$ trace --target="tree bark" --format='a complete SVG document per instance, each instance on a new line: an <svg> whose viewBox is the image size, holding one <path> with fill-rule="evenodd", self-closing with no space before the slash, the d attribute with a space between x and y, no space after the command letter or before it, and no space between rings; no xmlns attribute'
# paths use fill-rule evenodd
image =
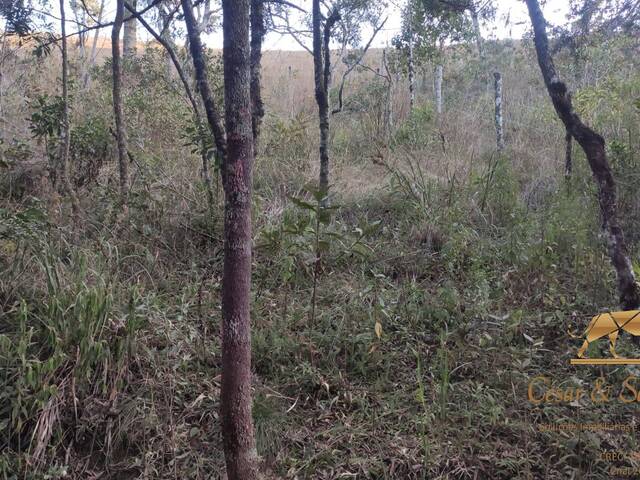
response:
<svg viewBox="0 0 640 480"><path fill-rule="evenodd" d="M170 29L170 23L172 19L171 13L166 11L164 5L160 4L157 6L159 35L174 52L176 50L174 41L173 40ZM167 79L171 79L173 71L173 67L174 63L169 54L165 51L165 61L166 75Z"/></svg>
<svg viewBox="0 0 640 480"><path fill-rule="evenodd" d="M435 89L436 107L436 111L438 115L442 115L442 94L443 72L443 65L437 65L435 75Z"/></svg>
<svg viewBox="0 0 640 480"><path fill-rule="evenodd" d="M571 176L572 172L572 137L571 132L567 129L565 137L565 176L568 180Z"/></svg>
<svg viewBox="0 0 640 480"><path fill-rule="evenodd" d="M584 151L598 186L598 197L604 231L606 235L610 258L617 275L617 286L622 308L626 310L636 309L640 304L640 291L637 285L621 227L618 222L615 182L606 155L604 138L584 124L573 109L570 95L565 84L558 77L549 51L546 22L537 0L525 0L534 29L534 38L538 61L544 81L556 111L568 131Z"/></svg>
<svg viewBox="0 0 640 480"><path fill-rule="evenodd" d="M262 45L266 31L264 19L264 0L251 0L251 14L250 18L251 30L251 46L250 59L251 81L250 85L252 109L252 125L254 148L254 154L257 155L261 124L264 116L264 106L261 94L261 71Z"/></svg>
<svg viewBox="0 0 640 480"><path fill-rule="evenodd" d="M65 5L64 0L60 0L61 31L62 37L61 47L62 53L62 95L63 105L59 160L59 176L64 190L71 200L72 210L75 222L79 221L80 210L79 201L71 184L69 176L70 127L70 115L68 85L68 51L66 33Z"/></svg>
<svg viewBox="0 0 640 480"><path fill-rule="evenodd" d="M415 83L414 60L414 55L413 34L411 13L409 13L409 29L408 52L408 72L409 90L410 112L412 112L414 108L415 102Z"/></svg>
<svg viewBox="0 0 640 480"><path fill-rule="evenodd" d="M484 59L484 53L482 33L480 27L477 8L473 1L470 5L470 10L476 43L480 59Z"/></svg>
<svg viewBox="0 0 640 480"><path fill-rule="evenodd" d="M172 46L168 40L154 30L138 12L125 0L125 7L135 19L139 21L144 28L164 47L166 55L170 62L170 66L174 67L182 83L193 111L195 121L198 127L201 131L201 135L204 135L204 124L200 109L196 101L191 88L190 83L178 59ZM201 148L202 171L202 175L207 192L207 198L210 209L213 209L215 204L213 188L209 164L209 158L204 148Z"/></svg>
<svg viewBox="0 0 640 480"><path fill-rule="evenodd" d="M86 89L89 87L90 79L90 72L95 63L96 58L97 46L99 35L100 30L96 28L94 35L92 43L91 50L89 57L82 67L81 80L83 88ZM97 23L101 23L105 4L105 0L101 0L100 7L97 18Z"/></svg>
<svg viewBox="0 0 640 480"><path fill-rule="evenodd" d="M502 75L498 72L494 72L495 102L495 122L496 130L497 148L498 152L501 152L505 146L503 128L502 95Z"/></svg>
<svg viewBox="0 0 640 480"><path fill-rule="evenodd" d="M329 100L328 95L330 79L330 52L329 45L333 26L340 18L338 10L334 10L326 20L324 27L322 29L322 14L320 6L320 0L313 0L312 13L313 45L315 97L318 106L319 118L320 142L319 149L320 159L319 189L327 198L329 187L329 155L328 151L329 131Z"/></svg>
<svg viewBox="0 0 640 480"><path fill-rule="evenodd" d="M223 165L222 174L224 183L224 166L226 155L226 145L225 134L218 109L215 103L208 79L199 29L193 11L193 7L190 0L181 0L188 37L189 43L189 47L195 70L197 88L202 98L208 123L213 136L216 147L216 154L220 160L220 164Z"/></svg>
<svg viewBox="0 0 640 480"><path fill-rule="evenodd" d="M252 241L251 206L253 151L250 51L249 31L250 27L250 0L223 0L223 49L225 104L225 122L227 134L227 156L224 168L225 211L224 232L224 260L222 290L222 368L221 411L225 457L229 480L251 480L259 478L258 464L251 409L251 346L250 301Z"/></svg>
<svg viewBox="0 0 640 480"><path fill-rule="evenodd" d="M123 39L123 54L125 58L134 58L137 51L137 19L129 13L125 15ZM137 6L137 0L128 0L130 6L135 10Z"/></svg>
<svg viewBox="0 0 640 480"><path fill-rule="evenodd" d="M124 0L117 0L116 14L112 30L112 64L113 86L113 99L118 155L120 196L124 210L126 210L128 201L128 175L127 152L127 145L126 132L124 122L122 92L122 71L119 39L124 17Z"/></svg>
<svg viewBox="0 0 640 480"><path fill-rule="evenodd" d="M384 72L383 78L384 77L386 85L385 92L385 102L383 116L383 122L385 145L389 146L391 137L393 117L393 112L392 108L393 104L392 100L393 78L389 68L387 57L387 50L383 48L382 63L382 69Z"/></svg>

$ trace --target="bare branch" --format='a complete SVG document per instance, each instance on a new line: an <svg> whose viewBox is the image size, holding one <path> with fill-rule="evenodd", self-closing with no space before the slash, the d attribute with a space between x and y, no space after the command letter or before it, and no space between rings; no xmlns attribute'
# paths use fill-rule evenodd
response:
<svg viewBox="0 0 640 480"><path fill-rule="evenodd" d="M95 30L113 26L114 22L112 20L111 22L101 23L97 23L96 25L88 26L82 30L80 30L64 35L64 38L69 38L77 35L81 35L87 32ZM165 0L153 0L149 5L139 12L136 12L140 15L142 15L160 3ZM41 45L43 47L50 46L48 45L56 44L62 40L62 36L54 39Z"/></svg>
<svg viewBox="0 0 640 480"><path fill-rule="evenodd" d="M304 44L304 42L300 39L298 35L302 33L311 33L310 31L293 29L290 24L288 18L276 13L271 12L271 16L280 19L286 23L280 27L272 28L273 32L290 35L300 46L310 54L313 55L312 50ZM279 28L280 28L284 31L280 31Z"/></svg>
<svg viewBox="0 0 640 480"><path fill-rule="evenodd" d="M343 92L345 84L346 79L351 72L360 64L366 54L372 43L378 33L383 27L387 21L388 17L387 17L375 28L373 33L371 37L365 46L361 54L347 69L343 74L338 96L338 100L339 104L338 108L334 109L331 114L335 114L341 112L343 107Z"/></svg>
<svg viewBox="0 0 640 480"><path fill-rule="evenodd" d="M272 3L281 5L289 7L297 10L305 14L309 14L306 10L299 6L285 0L264 0L264 3Z"/></svg>
<svg viewBox="0 0 640 480"><path fill-rule="evenodd" d="M145 21L141 14L139 13L125 1L124 3L125 7L130 13L132 17L136 18L147 31L153 36L155 40L163 46L169 55L183 85L188 98L194 111L194 113L199 119L200 115L199 108L191 89L188 80L176 55L170 44Z"/></svg>

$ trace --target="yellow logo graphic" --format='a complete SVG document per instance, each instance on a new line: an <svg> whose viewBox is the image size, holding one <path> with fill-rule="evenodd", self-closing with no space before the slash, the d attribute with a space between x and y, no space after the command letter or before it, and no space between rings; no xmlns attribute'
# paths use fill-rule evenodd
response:
<svg viewBox="0 0 640 480"><path fill-rule="evenodd" d="M640 336L640 310L632 310L630 311L623 311L602 313L593 317L584 334L584 341L577 354L577 358L570 361L571 365L615 365L640 364L640 359L635 359L621 358L616 352L615 347L618 336L623 330L634 336ZM609 340L609 348L613 358L589 359L584 357L585 352L590 344L606 336ZM572 337L577 338L573 335L569 332Z"/></svg>

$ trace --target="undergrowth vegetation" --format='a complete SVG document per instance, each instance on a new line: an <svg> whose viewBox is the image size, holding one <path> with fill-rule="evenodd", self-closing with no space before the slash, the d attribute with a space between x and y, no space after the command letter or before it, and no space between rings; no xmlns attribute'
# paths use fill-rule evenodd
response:
<svg viewBox="0 0 640 480"><path fill-rule="evenodd" d="M600 372L568 367L577 343L566 335L567 329L581 331L589 314L616 306L615 280L600 232L595 186L581 152L575 152L573 176L563 179L564 136L539 81L530 46L506 42L487 45L505 77L507 150L495 152L488 74L462 53L450 60L445 116L436 118L429 87L420 91L415 112L403 115L404 85L395 85L396 125L387 143L380 134L382 86L364 72L347 110L336 116L332 140L336 176L331 207L323 207L309 180L315 177L316 129L305 104L292 116L270 102L256 165L254 214L253 331L254 411L258 449L267 471L276 478L377 478L400 479L495 478L610 478L598 452L621 447L623 439L607 432L588 432L578 437L537 430L537 422L629 420L634 404L613 410L584 404L534 406L526 400L529 380L552 369L560 377L591 383ZM188 107L173 79L165 80L162 55L151 48L125 72L133 80L125 94L132 169L130 216L124 221L116 216L108 65L95 69L91 105L73 103L72 170L89 160L97 166L75 184L92 195L82 195L83 223L73 225L65 198L38 190L14 171L31 172L34 158L47 162L60 136L50 125L59 113L46 84L19 117L25 122L1 141L4 205L0 212L0 479L104 478L217 478L223 464L218 416L220 377L219 325L222 260L222 196L219 190L215 209L208 208ZM624 55L627 38L590 50L587 72L575 72L577 108L605 135L619 189L622 218L632 252L637 252L640 221L635 185L640 170L639 121L637 64ZM610 378L624 378L630 367L615 370ZM621 352L634 347L622 340Z"/></svg>

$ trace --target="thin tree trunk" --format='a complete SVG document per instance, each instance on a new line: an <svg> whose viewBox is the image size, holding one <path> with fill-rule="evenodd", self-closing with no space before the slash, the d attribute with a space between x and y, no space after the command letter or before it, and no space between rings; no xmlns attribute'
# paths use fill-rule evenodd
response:
<svg viewBox="0 0 640 480"><path fill-rule="evenodd" d="M249 34L250 26L250 0L223 0L223 49L225 104L225 122L227 134L227 152L224 187L225 193L224 258L222 289L222 369L221 406L222 428L228 480L253 480L259 478L257 453L255 445L251 406L251 345L250 300L252 240L251 208L252 170L254 157L252 128L250 46Z"/></svg>
<svg viewBox="0 0 640 480"><path fill-rule="evenodd" d="M264 116L264 107L261 94L261 70L262 48L263 41L266 31L264 20L264 0L251 0L251 15L250 19L251 27L251 50L250 57L251 83L250 87L252 104L252 126L254 146L254 154L257 155L261 123Z"/></svg>
<svg viewBox="0 0 640 480"><path fill-rule="evenodd" d="M189 47L195 70L197 90L199 91L202 98L208 123L213 136L216 147L216 153L223 168L222 170L223 182L225 173L224 167L226 154L226 143L224 130L222 126L221 119L218 109L215 103L208 79L206 67L203 52L203 48L197 23L193 12L193 8L190 0L181 0L188 37L189 43Z"/></svg>
<svg viewBox="0 0 640 480"><path fill-rule="evenodd" d="M435 87L436 109L437 115L441 115L443 110L442 105L442 94L443 72L443 65L437 65L435 73Z"/></svg>
<svg viewBox="0 0 640 480"><path fill-rule="evenodd" d="M124 209L127 210L128 196L128 175L127 152L127 143L122 102L122 74L120 48L120 41L119 39L124 17L124 0L117 0L116 16L114 22L112 32L112 63L113 85L113 99L118 155L120 193L121 201Z"/></svg>
<svg viewBox="0 0 640 480"><path fill-rule="evenodd" d="M168 45L175 51L175 44L172 38L169 26L171 19L170 13L165 10L164 5L160 4L157 6L159 35L164 41ZM172 70L174 63L169 54L165 51L165 60L166 76L169 80L172 76L173 70Z"/></svg>
<svg viewBox="0 0 640 480"><path fill-rule="evenodd" d="M414 108L415 102L415 84L414 61L413 30L411 26L412 18L409 19L410 24L409 29L408 52L408 72L409 90L410 112L412 112Z"/></svg>
<svg viewBox="0 0 640 480"><path fill-rule="evenodd" d="M329 44L332 26L339 20L338 10L334 10L325 22L324 29L322 29L322 14L320 6L320 0L313 0L312 15L313 37L314 79L315 87L315 96L319 114L320 146L319 144L320 162L319 189L327 198L329 187L329 156L328 152L329 130L329 103L328 94L330 78L330 55Z"/></svg>
<svg viewBox="0 0 640 480"><path fill-rule="evenodd" d="M86 43L87 32L78 31L77 35L78 61L81 66L85 64L86 58ZM72 7L74 13L75 21L77 25L86 25L86 10L77 6L74 8Z"/></svg>
<svg viewBox="0 0 640 480"><path fill-rule="evenodd" d="M548 91L555 109L566 128L584 151L598 186L598 197L604 231L607 237L610 258L617 275L617 284L621 307L626 310L636 309L640 304L640 293L627 250L622 228L619 224L616 199L616 185L606 155L604 138L583 123L578 115L573 109L570 95L565 84L558 77L549 51L546 22L537 0L525 0L534 29L534 38L539 65Z"/></svg>
<svg viewBox="0 0 640 480"><path fill-rule="evenodd" d="M484 59L484 54L483 41L476 5L473 3L471 3L470 10L476 43L479 55L481 59Z"/></svg>
<svg viewBox="0 0 640 480"><path fill-rule="evenodd" d="M322 16L320 5L320 0L313 0L312 9L313 45L314 76L315 90L315 97L318 108L319 116L320 146L319 144L320 164L319 189L326 194L328 191L328 173L329 167L328 148L329 110L327 94L324 82L324 76L322 46L322 32L321 28Z"/></svg>
<svg viewBox="0 0 640 480"><path fill-rule="evenodd" d="M79 221L80 210L79 201L71 184L69 176L70 131L70 115L68 85L68 53L66 33L65 5L64 0L60 0L61 32L62 37L61 41L62 57L62 91L63 107L60 146L59 165L59 174L63 188L71 200L72 210L75 222Z"/></svg>
<svg viewBox="0 0 640 480"><path fill-rule="evenodd" d="M84 63L82 67L81 79L83 89L87 89L89 87L90 79L90 72L95 63L96 58L97 46L99 35L100 29L96 29L94 33L90 54L87 62ZM105 0L101 0L100 7L97 18L97 23L101 23L104 10Z"/></svg>
<svg viewBox="0 0 640 480"><path fill-rule="evenodd" d="M164 47L167 57L177 72L182 83L193 111L195 121L201 132L201 137L205 134L204 129L205 127L200 109L191 89L189 81L169 41L156 32L142 16L136 12L134 8L125 0L125 7L135 19L139 21L144 28ZM207 198L210 209L213 211L215 204L213 187L209 165L209 159L207 153L203 147L200 150L202 162L202 175L207 192Z"/></svg>
<svg viewBox="0 0 640 480"><path fill-rule="evenodd" d="M390 143L392 124L392 90L393 80L389 69L387 57L387 50L383 48L382 62L382 66L385 76L384 76L386 85L385 94L385 101L383 119L385 145L388 147Z"/></svg>
<svg viewBox="0 0 640 480"><path fill-rule="evenodd" d="M125 16L123 39L123 54L125 58L134 58L137 51L137 20L129 12ZM135 10L137 7L137 0L128 0L130 6Z"/></svg>
<svg viewBox="0 0 640 480"><path fill-rule="evenodd" d="M567 129L565 137L565 176L568 180L571 176L572 172L572 137L571 132Z"/></svg>
<svg viewBox="0 0 640 480"><path fill-rule="evenodd" d="M494 72L495 102L495 120L497 144L497 149L499 153L505 148L503 129L502 94L502 75L498 72Z"/></svg>

